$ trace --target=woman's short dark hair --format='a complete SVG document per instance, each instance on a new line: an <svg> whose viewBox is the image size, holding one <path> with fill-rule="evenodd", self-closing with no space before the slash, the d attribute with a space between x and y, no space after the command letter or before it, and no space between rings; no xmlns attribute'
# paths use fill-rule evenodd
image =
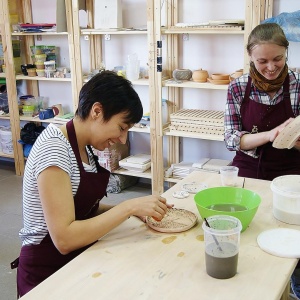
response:
<svg viewBox="0 0 300 300"><path fill-rule="evenodd" d="M248 42L246 47L249 55L251 55L252 50L256 45L268 43L277 44L275 45L286 47L284 48L288 49L289 43L282 29L278 24L274 23L266 23L258 25L257 25L251 32L248 38Z"/></svg>
<svg viewBox="0 0 300 300"><path fill-rule="evenodd" d="M133 88L131 82L111 71L102 71L102 72L92 77L82 88L79 95L79 99L78 108L75 114L83 120L87 119L93 104L99 102L102 106L103 112L103 120L106 122L110 120L112 116L122 112L126 113L125 123L131 124L137 123L141 120L143 113L143 108L139 96Z"/></svg>

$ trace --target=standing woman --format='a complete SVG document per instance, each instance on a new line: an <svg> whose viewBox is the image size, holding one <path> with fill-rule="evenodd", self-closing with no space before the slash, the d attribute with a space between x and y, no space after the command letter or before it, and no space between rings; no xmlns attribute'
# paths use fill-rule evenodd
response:
<svg viewBox="0 0 300 300"><path fill-rule="evenodd" d="M256 26L249 35L247 49L250 60L250 73L242 76L233 81L229 84L225 114L225 141L227 149L237 152L233 160L233 165L239 167L239 176L269 180L273 180L275 177L290 174L300 174L300 141L298 140L293 149L276 149L272 147L272 143L281 130L294 118L299 115L300 105L300 74L289 70L286 62L289 43L286 38L280 26L274 23L269 23ZM299 262L292 276L292 288L295 294L300 298L300 264Z"/></svg>
<svg viewBox="0 0 300 300"><path fill-rule="evenodd" d="M275 177L288 174L300 174L300 142L298 141L293 149L276 149L272 147L272 143L280 131L299 114L300 104L300 74L289 70L286 62L289 43L286 38L280 26L274 23L257 25L249 35L247 49L250 60L250 72L231 82L229 86L225 111L225 141L227 149L231 151L236 151L236 155L233 160L233 165L239 167L239 176L269 180L273 180Z"/></svg>
<svg viewBox="0 0 300 300"><path fill-rule="evenodd" d="M131 216L152 216L158 219L163 218L169 206L164 198L152 196L146 196L125 201L115 206L100 204L100 200L105 196L110 173L99 165L97 159L93 154L93 148L103 150L116 143L126 143L128 131L135 123L140 121L143 113L141 102L130 82L110 71L105 71L96 75L82 87L79 97L79 104L74 119L59 128L52 124L47 127L38 138L31 151L26 164L23 187L23 209L24 227L19 231L22 242L20 257L15 261L13 266L18 267L17 276L18 295L22 296L74 258L88 247Z"/></svg>

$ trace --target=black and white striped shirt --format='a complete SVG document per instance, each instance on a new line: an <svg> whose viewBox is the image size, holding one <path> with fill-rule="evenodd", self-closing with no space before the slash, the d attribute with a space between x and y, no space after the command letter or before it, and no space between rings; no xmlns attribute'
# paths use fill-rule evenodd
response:
<svg viewBox="0 0 300 300"><path fill-rule="evenodd" d="M66 172L70 177L73 196L76 194L80 180L80 171L76 160L75 155L69 142L63 134L61 130L51 123L40 135L34 144L31 150L26 164L23 183L23 217L24 227L20 230L19 235L22 241L22 245L28 245L39 244L48 232L40 199L38 190L37 181L39 175L42 171L51 166L57 166ZM93 159L90 158L91 165L86 167L86 171L96 172L96 167Z"/></svg>

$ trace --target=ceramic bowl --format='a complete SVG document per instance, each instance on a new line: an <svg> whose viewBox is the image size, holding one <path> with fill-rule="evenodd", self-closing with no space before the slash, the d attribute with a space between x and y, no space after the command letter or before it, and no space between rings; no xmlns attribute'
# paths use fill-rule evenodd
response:
<svg viewBox="0 0 300 300"><path fill-rule="evenodd" d="M216 73L212 73L214 74L211 74L211 78L214 80L229 80L230 76L229 74Z"/></svg>
<svg viewBox="0 0 300 300"><path fill-rule="evenodd" d="M242 225L242 231L245 231L251 222L254 217L261 202L261 197L257 194L249 190L243 188L233 187L216 187L205 189L197 193L194 198L197 208L202 219L215 215L229 215L237 218L241 221Z"/></svg>

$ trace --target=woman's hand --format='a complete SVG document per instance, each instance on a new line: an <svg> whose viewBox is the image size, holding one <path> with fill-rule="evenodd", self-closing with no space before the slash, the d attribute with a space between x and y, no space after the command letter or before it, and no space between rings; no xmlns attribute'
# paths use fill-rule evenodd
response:
<svg viewBox="0 0 300 300"><path fill-rule="evenodd" d="M285 122L280 125L269 131L269 141L272 142L273 142L280 132L290 123L295 119L293 118L289 118L289 119L285 121Z"/></svg>
<svg viewBox="0 0 300 300"><path fill-rule="evenodd" d="M296 142L295 141L294 148L300 151L300 136Z"/></svg>
<svg viewBox="0 0 300 300"><path fill-rule="evenodd" d="M132 215L139 217L142 221L145 221L145 216L150 216L154 218L154 219L158 221L162 220L165 214L166 214L167 208L172 208L174 204L168 204L165 198L164 198L160 196L156 196L150 195L151 196L140 197L125 201L131 207Z"/></svg>

